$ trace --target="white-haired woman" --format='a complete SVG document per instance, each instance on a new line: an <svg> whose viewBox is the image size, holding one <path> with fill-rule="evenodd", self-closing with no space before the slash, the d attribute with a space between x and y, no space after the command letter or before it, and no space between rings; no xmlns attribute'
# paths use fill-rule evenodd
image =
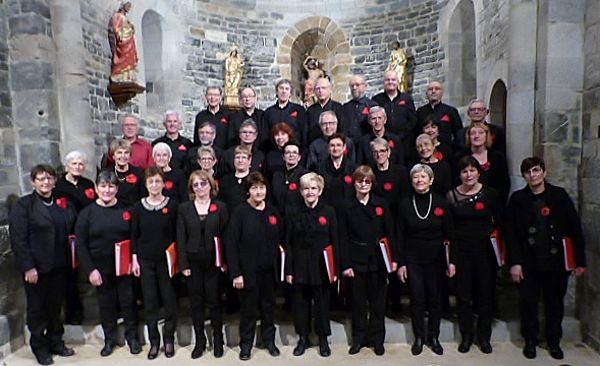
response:
<svg viewBox="0 0 600 366"><path fill-rule="evenodd" d="M188 200L189 198L187 192L186 179L185 174L182 170L170 167L170 163L172 156L172 150L165 142L160 142L153 146L152 155L153 159L157 167L163 172L165 179L165 185L163 191L164 195L173 199L180 203Z"/></svg>

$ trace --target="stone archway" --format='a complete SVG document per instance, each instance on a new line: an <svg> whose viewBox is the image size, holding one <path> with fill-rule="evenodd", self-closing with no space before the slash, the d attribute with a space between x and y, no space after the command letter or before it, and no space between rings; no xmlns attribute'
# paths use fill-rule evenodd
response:
<svg viewBox="0 0 600 366"><path fill-rule="evenodd" d="M350 75L350 65L352 61L350 54L350 45L344 32L334 21L327 17L317 16L312 16L297 23L287 30L279 46L276 63L280 68L281 76L291 80L295 89L294 96L299 101L301 94L301 81L303 80L302 67L306 51L318 58L333 83L333 99L340 101L346 101L348 88L346 84Z"/></svg>
<svg viewBox="0 0 600 366"><path fill-rule="evenodd" d="M507 92L506 85L500 78L494 83L489 99L490 121L495 124L501 126L506 129L506 114Z"/></svg>

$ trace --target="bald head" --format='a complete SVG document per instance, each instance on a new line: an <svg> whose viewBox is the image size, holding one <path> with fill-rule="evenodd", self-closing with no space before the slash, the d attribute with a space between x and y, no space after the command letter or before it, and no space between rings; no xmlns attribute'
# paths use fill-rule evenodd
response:
<svg viewBox="0 0 600 366"><path fill-rule="evenodd" d="M397 93L398 89L398 83L399 83L397 71L389 70L384 73L384 80L383 80L385 92L391 95Z"/></svg>
<svg viewBox="0 0 600 366"><path fill-rule="evenodd" d="M363 76L358 75L354 75L350 78L349 85L353 99L359 99L364 96L367 90L368 86L367 82L366 81Z"/></svg>
<svg viewBox="0 0 600 366"><path fill-rule="evenodd" d="M443 85L440 81L434 80L436 81L431 81L428 86L426 94L428 100L430 104L435 105L441 102L443 96L444 90Z"/></svg>

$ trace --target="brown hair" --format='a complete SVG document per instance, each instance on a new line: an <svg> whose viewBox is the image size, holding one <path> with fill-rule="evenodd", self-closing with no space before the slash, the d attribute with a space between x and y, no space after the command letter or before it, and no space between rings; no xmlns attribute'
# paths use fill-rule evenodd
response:
<svg viewBox="0 0 600 366"><path fill-rule="evenodd" d="M212 175L205 171L201 170L194 170L190 175L188 182L188 192L191 200L195 200L195 195L193 189L193 185L194 179L204 180L208 181L211 187L210 195L211 199L217 197L219 189L217 183L212 176Z"/></svg>

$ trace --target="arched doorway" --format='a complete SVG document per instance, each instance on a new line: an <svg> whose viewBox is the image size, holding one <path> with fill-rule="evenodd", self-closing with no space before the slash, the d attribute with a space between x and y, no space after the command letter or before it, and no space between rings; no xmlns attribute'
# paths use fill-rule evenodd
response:
<svg viewBox="0 0 600 366"><path fill-rule="evenodd" d="M507 94L507 90L504 82L499 78L493 85L489 100L490 118L490 122L503 127L506 130L506 112Z"/></svg>
<svg viewBox="0 0 600 366"><path fill-rule="evenodd" d="M476 97L476 60L475 17L474 6L472 0L461 0L454 10L450 19L448 39L448 70L446 88L451 104L458 106L466 105L469 101Z"/></svg>
<svg viewBox="0 0 600 366"><path fill-rule="evenodd" d="M144 64L147 108L151 109L160 107L162 101L160 100L164 90L163 79L163 67L162 62L163 38L161 22L162 22L161 16L153 10L147 10L142 17L143 62Z"/></svg>

